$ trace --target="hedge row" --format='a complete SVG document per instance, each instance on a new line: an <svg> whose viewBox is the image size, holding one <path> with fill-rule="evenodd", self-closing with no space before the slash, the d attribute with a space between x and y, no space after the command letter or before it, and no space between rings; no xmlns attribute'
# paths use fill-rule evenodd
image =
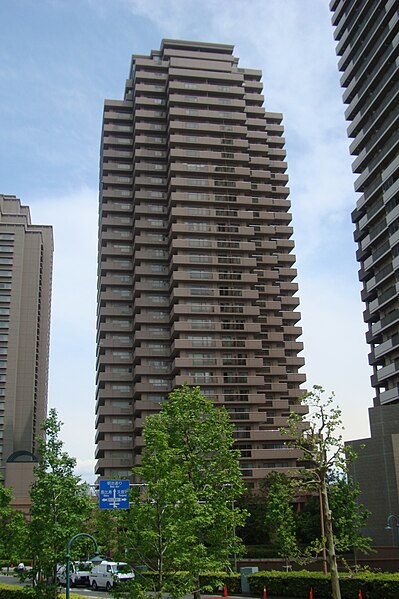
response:
<svg viewBox="0 0 399 599"><path fill-rule="evenodd" d="M30 597L30 593L26 592L28 591L22 587L17 587L13 585L1 584L0 587L0 599L27 599Z"/></svg>
<svg viewBox="0 0 399 599"><path fill-rule="evenodd" d="M262 596L265 583L268 595L278 595L282 597L309 597L309 591L312 586L314 599L332 599L330 575L325 575L319 572L302 571L289 573L274 571L263 571L249 575L248 579L252 594ZM340 584L342 599L358 599L360 589L364 599L399 599L399 574L383 573L361 573L354 575L340 574Z"/></svg>
<svg viewBox="0 0 399 599"><path fill-rule="evenodd" d="M217 572L213 572L200 575L200 587L203 592L220 592L224 584L226 584L229 594L235 594L241 592L240 574L235 573ZM156 587L157 573L152 571L142 572L136 573L136 580L144 585L147 590L154 590ZM164 575L164 580L166 583L180 578L183 579L187 575L183 572L170 574L166 573Z"/></svg>
<svg viewBox="0 0 399 599"><path fill-rule="evenodd" d="M308 598L310 587L312 587L314 599L331 599L331 585L330 576L317 572L300 571L287 573L278 571L262 571L248 576L252 596L262 597L265 584L268 596ZM340 582L342 599L358 599L360 589L364 599L399 599L399 574L383 573L368 573L355 574L340 574ZM201 575L200 580L202 592L220 593L224 582L227 587L229 595L240 593L240 575L235 573L214 572ZM32 595L32 589L0 584L0 599L30 599ZM156 582L156 572L144 572L136 577L149 590L154 590ZM165 581L171 582L184 578L185 572L165 575Z"/></svg>

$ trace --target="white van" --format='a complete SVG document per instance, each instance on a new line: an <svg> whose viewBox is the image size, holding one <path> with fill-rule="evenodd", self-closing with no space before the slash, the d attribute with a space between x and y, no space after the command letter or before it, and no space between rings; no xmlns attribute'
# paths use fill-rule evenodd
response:
<svg viewBox="0 0 399 599"><path fill-rule="evenodd" d="M89 576L92 569L92 562L80 562L76 561L70 563L70 586L73 587L79 585L85 585L85 586L89 584ZM66 565L62 565L57 567L57 583L61 585L66 585Z"/></svg>
<svg viewBox="0 0 399 599"><path fill-rule="evenodd" d="M103 561L102 563L94 565L89 576L90 585L93 590L97 590L99 588L103 588L109 591L115 585L123 581L133 580L135 576L132 568L126 562L119 562Z"/></svg>

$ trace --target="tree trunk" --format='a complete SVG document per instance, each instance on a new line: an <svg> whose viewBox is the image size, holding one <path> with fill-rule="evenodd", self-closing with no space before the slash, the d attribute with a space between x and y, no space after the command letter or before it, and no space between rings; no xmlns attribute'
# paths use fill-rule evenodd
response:
<svg viewBox="0 0 399 599"><path fill-rule="evenodd" d="M339 580L333 533L331 512L329 506L327 487L325 479L322 479L321 486L321 492L323 507L323 512L325 527L325 531L327 542L327 551L330 570L332 594L333 599L341 599L340 585Z"/></svg>

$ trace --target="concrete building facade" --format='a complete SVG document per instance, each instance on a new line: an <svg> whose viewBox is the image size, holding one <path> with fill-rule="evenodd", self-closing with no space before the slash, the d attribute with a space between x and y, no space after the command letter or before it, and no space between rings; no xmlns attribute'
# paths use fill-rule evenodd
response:
<svg viewBox="0 0 399 599"><path fill-rule="evenodd" d="M360 264L359 276L363 286L362 298L365 303L364 319L368 326L367 341L370 345L369 361L373 370L371 383L375 391L374 407L370 409L371 438L350 443L359 450L359 457L354 467L354 474L362 489L362 500L372 513L367 531L377 544L386 544L388 537L384 529L388 514L399 515L399 448L397 438L399 431L399 216L399 153L398 112L399 16L398 3L394 0L382 0L375 2L360 0L331 0L330 5L337 44L344 102L347 106L345 114L349 122L348 135L352 140L350 150L354 156L353 171L358 174L354 189L361 194L352 215L355 226L355 240L358 244L357 257ZM378 472L379 480L369 474Z"/></svg>
<svg viewBox="0 0 399 599"><path fill-rule="evenodd" d="M260 70L239 68L232 46L164 39L160 49L147 56L133 56L123 100L106 100L102 133L98 273L96 440L96 475L107 478L131 476L131 467L139 463L144 444L142 429L147 415L157 412L169 392L185 383L197 387L217 405L225 405L235 425L236 446L241 450L241 471L250 488L272 470L291 471L299 454L288 446L280 431L291 411L306 412L299 399L305 376L298 372L302 365L298 304L294 249L281 114L264 111Z"/></svg>
<svg viewBox="0 0 399 599"><path fill-rule="evenodd" d="M28 496L33 474L32 454L36 452L36 441L41 425L47 414L47 399L51 290L53 243L51 226L32 225L28 206L22 206L19 199L14 196L0 195L0 458L1 472L6 486L14 489L13 505L24 509L29 502Z"/></svg>

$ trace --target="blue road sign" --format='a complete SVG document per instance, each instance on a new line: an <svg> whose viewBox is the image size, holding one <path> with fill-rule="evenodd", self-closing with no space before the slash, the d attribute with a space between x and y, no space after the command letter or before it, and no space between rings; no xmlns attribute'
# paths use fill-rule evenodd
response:
<svg viewBox="0 0 399 599"><path fill-rule="evenodd" d="M129 509L129 489L130 485L129 480L100 480L99 506L100 509Z"/></svg>

